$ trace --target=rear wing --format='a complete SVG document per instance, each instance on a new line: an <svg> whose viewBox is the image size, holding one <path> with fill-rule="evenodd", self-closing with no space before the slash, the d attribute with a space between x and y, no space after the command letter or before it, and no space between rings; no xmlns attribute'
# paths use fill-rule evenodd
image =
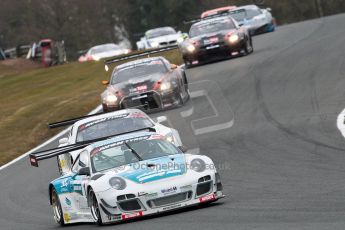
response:
<svg viewBox="0 0 345 230"><path fill-rule="evenodd" d="M110 64L114 63L128 60L132 59L139 58L151 55L151 54L155 54L171 50L178 49L178 46L176 45L172 45L174 46L163 47L165 48L152 49L134 54L117 57L110 59L109 59L105 61L106 70L107 72L107 66Z"/></svg>
<svg viewBox="0 0 345 230"><path fill-rule="evenodd" d="M29 154L29 160L31 165L38 168L39 164L38 163L39 161L51 158L74 151L82 149L86 147L91 144L111 138L122 135L141 131L148 131L153 132L157 131L153 128L151 127L147 127L145 128L139 129L122 133L118 134L95 139L82 142L76 144L68 145L60 147L50 149L36 152Z"/></svg>
<svg viewBox="0 0 345 230"><path fill-rule="evenodd" d="M56 122L52 123L50 123L48 124L48 128L52 129L55 128L61 127L74 124L76 122L80 120L101 115L106 113L100 112L102 113L98 113L90 115L83 116L79 117L66 120Z"/></svg>

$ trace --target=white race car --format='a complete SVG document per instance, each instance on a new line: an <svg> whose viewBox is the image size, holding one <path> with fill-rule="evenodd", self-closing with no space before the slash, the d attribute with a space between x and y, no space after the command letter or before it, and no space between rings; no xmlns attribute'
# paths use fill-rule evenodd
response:
<svg viewBox="0 0 345 230"><path fill-rule="evenodd" d="M100 59L112 57L130 53L131 51L130 49L119 47L121 46L111 43L107 44L104 44L96 46L93 47L89 49L85 55L80 56L78 60L79 62L94 61L99 61Z"/></svg>
<svg viewBox="0 0 345 230"><path fill-rule="evenodd" d="M146 32L144 37L143 37L137 42L137 46L138 50L157 48L159 48L176 45L180 43L185 39L186 35L186 34L180 32L176 32L174 28L170 27L161 27L159 28L151 29Z"/></svg>
<svg viewBox="0 0 345 230"><path fill-rule="evenodd" d="M276 25L276 21L273 17L271 13L271 9L270 8L264 9L260 9L258 6L254 5L248 5L244 6L238 7L229 11L230 15L238 22L240 26L247 28L251 35L252 35L269 32L273 32L275 29Z"/></svg>
<svg viewBox="0 0 345 230"><path fill-rule="evenodd" d="M68 145L76 144L96 139L130 132L134 130L146 131L150 130L158 133L166 137L167 140L177 146L182 146L182 144L178 131L160 124L168 119L164 116L156 117L155 121L142 111L137 109L126 109L113 112L111 112L82 119L74 123L70 128L68 136L59 140L59 148ZM58 167L61 174L69 173L72 163L76 160L77 152L72 152L61 155L58 156ZM57 122L65 125L66 121ZM53 127L59 127L59 125L55 126ZM73 121L77 119L72 119Z"/></svg>
<svg viewBox="0 0 345 230"><path fill-rule="evenodd" d="M169 142L162 135L150 132L141 132L122 135L94 143L86 147L84 145L74 146L75 150L79 149L78 157L69 173L49 183L49 196L56 222L62 225L81 222L95 222L99 225L123 221L134 218L155 214L199 204L215 201L223 197L221 181L213 162L209 157L202 155L189 155ZM30 161L33 166L38 166L38 161L63 153L45 152L30 154Z"/></svg>

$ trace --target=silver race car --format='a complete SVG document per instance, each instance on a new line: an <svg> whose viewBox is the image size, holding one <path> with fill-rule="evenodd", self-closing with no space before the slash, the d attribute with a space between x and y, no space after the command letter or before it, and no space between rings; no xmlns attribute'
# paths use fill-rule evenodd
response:
<svg viewBox="0 0 345 230"><path fill-rule="evenodd" d="M270 8L264 9L260 9L258 6L254 5L248 5L244 6L238 7L229 11L230 15L238 22L240 26L247 28L251 35L253 35L263 33L272 32L275 30L276 26L276 21L273 17L271 13L271 9Z"/></svg>

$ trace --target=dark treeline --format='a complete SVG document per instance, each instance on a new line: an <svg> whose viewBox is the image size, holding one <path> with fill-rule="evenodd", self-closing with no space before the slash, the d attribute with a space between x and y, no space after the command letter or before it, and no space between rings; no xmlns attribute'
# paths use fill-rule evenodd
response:
<svg viewBox="0 0 345 230"><path fill-rule="evenodd" d="M27 44L42 38L49 38L65 41L68 55L72 58L77 57L77 51L86 49L94 45L109 42L119 42L125 37L134 45L136 41L143 32L153 27L169 25L185 32L189 31L187 26L183 24L183 20L198 17L203 10L229 5L237 5L252 4L254 0L1 0L0 15L0 47L5 48L12 47L22 44ZM289 23L318 17L322 15L328 15L345 12L345 0L265 0L263 7L270 7L279 24Z"/></svg>

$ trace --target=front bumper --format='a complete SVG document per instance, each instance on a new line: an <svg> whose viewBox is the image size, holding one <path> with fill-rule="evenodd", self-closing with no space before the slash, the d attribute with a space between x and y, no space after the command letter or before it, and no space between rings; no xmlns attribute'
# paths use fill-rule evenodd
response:
<svg viewBox="0 0 345 230"><path fill-rule="evenodd" d="M116 194L116 198L106 200L106 197L114 197L113 191L108 191L97 194L98 200L100 200L100 206L103 223L112 223L124 221L131 219L170 211L187 207L216 201L224 196L222 192L221 184L215 182L215 175L210 180L196 183L177 187L178 186L172 186L176 191L172 191L167 195L161 194L161 190L157 189L140 194L133 193L120 195ZM210 184L209 189L204 185Z"/></svg>
<svg viewBox="0 0 345 230"><path fill-rule="evenodd" d="M102 103L104 113L105 112L114 111L122 109L135 108L151 112L163 110L177 105L179 101L176 95L178 95L177 88L170 91L165 92L153 91L149 91L133 95L126 96L122 98L119 104L112 106L107 105Z"/></svg>
<svg viewBox="0 0 345 230"><path fill-rule="evenodd" d="M193 53L185 53L183 54L184 60L193 64L194 61L203 62L215 59L225 58L238 55L241 51L245 45L245 41L242 37L237 43L232 44L225 42L210 45L206 46L202 46L197 50Z"/></svg>

